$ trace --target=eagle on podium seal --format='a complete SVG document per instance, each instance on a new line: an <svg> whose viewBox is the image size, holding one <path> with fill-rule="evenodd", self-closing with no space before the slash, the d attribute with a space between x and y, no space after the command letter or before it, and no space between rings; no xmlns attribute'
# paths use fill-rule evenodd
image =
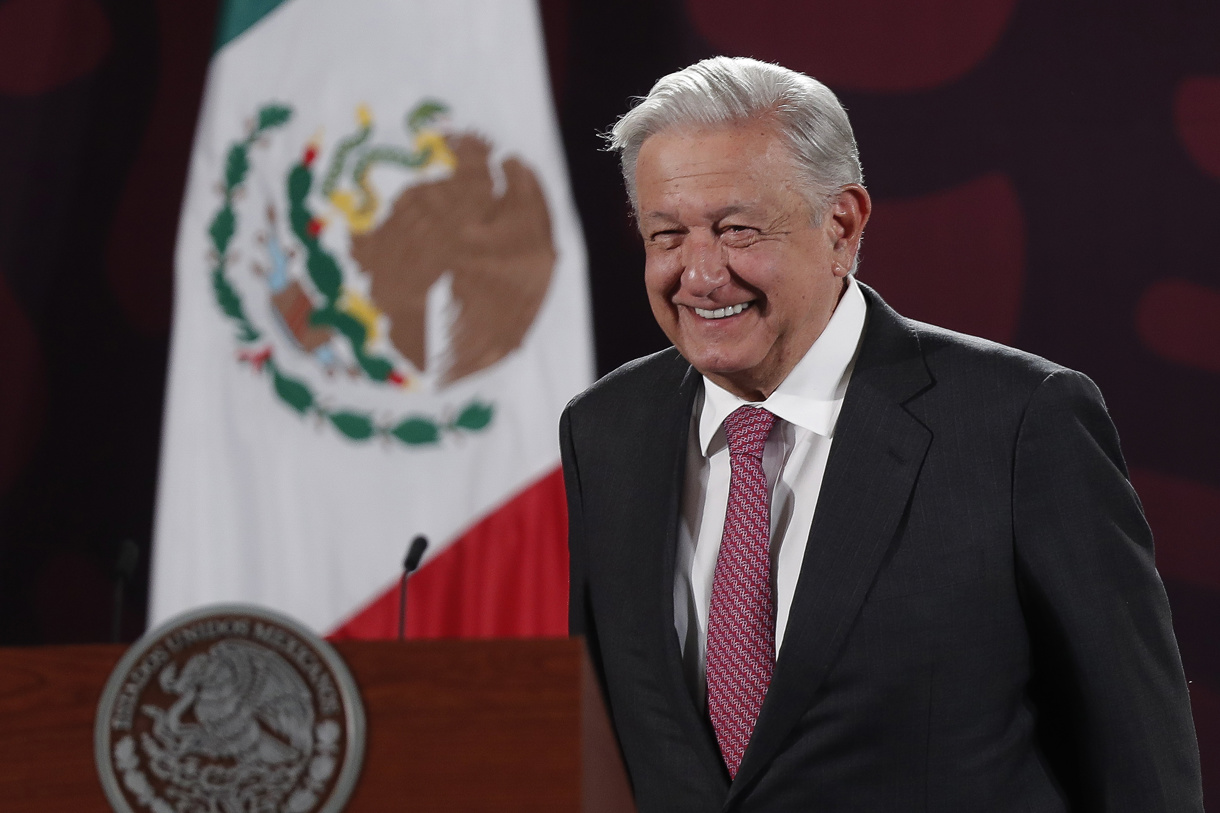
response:
<svg viewBox="0 0 1220 813"><path fill-rule="evenodd" d="M364 752L365 721L355 682L337 653L316 635L284 616L253 606L223 605L194 611L177 617L138 641L116 666L101 698L95 725L95 758L105 793L115 811L166 813L332 813L341 809L354 789Z"/></svg>

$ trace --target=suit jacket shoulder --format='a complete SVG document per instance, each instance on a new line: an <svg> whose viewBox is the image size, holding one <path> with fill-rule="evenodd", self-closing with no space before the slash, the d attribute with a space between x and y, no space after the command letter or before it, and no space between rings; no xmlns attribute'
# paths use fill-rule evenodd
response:
<svg viewBox="0 0 1220 813"><path fill-rule="evenodd" d="M583 414L610 417L621 408L624 403L635 402L643 409L656 400L655 395L676 391L690 371L690 365L673 346L664 350L629 362L604 376L583 392L571 400L567 408Z"/></svg>
<svg viewBox="0 0 1220 813"><path fill-rule="evenodd" d="M986 339L954 331L899 315L874 291L866 285L860 284L868 305L868 317L861 357L865 364L873 363L892 364L895 359L918 355L931 377L930 385L958 384L988 388L993 399L1023 391L1030 392L1050 375L1069 371L1065 367L1037 355ZM904 338L912 342L903 348Z"/></svg>

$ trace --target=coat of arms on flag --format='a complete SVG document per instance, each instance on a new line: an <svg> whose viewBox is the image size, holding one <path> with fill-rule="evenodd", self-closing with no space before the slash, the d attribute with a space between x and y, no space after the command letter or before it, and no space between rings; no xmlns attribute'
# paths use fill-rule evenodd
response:
<svg viewBox="0 0 1220 813"><path fill-rule="evenodd" d="M405 115L399 143L376 141L373 112L363 104L356 109L354 130L329 148L319 135L306 142L286 170L266 173L283 184L264 189L259 212L246 188L252 160L259 160L259 146L295 114L290 105L267 103L249 120L246 132L230 146L218 186L222 199L210 226L212 284L217 305L237 325L238 358L269 377L274 394L293 411L325 419L349 439L394 438L406 445L437 443L444 433L481 431L494 419L494 404L478 397L437 417L423 414L384 415L328 397L325 383L310 385L296 372L307 359L327 374L407 390L436 390L488 367L519 347L546 294L556 256L545 197L532 170L516 156L491 164L491 142L476 133L441 131L444 103L426 99ZM260 326L246 296L259 297L272 318ZM241 230L247 230L248 259L231 247ZM235 275L256 276L263 285L238 286ZM378 186L398 189L390 198Z"/></svg>

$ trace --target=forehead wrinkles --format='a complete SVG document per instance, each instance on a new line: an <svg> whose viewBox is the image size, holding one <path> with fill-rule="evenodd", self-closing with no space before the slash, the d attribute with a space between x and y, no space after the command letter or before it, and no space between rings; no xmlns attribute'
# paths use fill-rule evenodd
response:
<svg viewBox="0 0 1220 813"><path fill-rule="evenodd" d="M637 180L642 174L665 180L697 177L774 175L777 179L792 174L796 166L785 155L776 155L772 144L760 151L757 139L735 138L731 139L715 138L706 140L698 135L680 136L660 135L646 142L637 166Z"/></svg>
<svg viewBox="0 0 1220 813"><path fill-rule="evenodd" d="M674 177L709 172L764 171L778 180L792 181L800 176L800 168L788 142L765 121L746 124L706 128L682 128L665 130L647 138L641 146L635 166L637 181L640 177L641 165L650 166Z"/></svg>
<svg viewBox="0 0 1220 813"><path fill-rule="evenodd" d="M638 218L640 222L671 222L684 221L713 223L729 217L740 216L757 219L756 225L771 225L809 219L808 205L789 176L766 171L749 161L728 168L720 161L696 162L680 161L674 172L647 172L641 176Z"/></svg>
<svg viewBox="0 0 1220 813"><path fill-rule="evenodd" d="M690 214L697 213L715 219L731 214L758 211L769 208L749 187L740 177L726 173L716 174L692 174L666 179L647 189L641 199L642 217L671 217L681 212Z"/></svg>

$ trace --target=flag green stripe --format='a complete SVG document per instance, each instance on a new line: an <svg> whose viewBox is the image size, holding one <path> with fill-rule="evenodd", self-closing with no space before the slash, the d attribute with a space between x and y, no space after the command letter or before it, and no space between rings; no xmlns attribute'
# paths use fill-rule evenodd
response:
<svg viewBox="0 0 1220 813"><path fill-rule="evenodd" d="M287 0L223 0L219 12L213 54L235 39L280 5Z"/></svg>

